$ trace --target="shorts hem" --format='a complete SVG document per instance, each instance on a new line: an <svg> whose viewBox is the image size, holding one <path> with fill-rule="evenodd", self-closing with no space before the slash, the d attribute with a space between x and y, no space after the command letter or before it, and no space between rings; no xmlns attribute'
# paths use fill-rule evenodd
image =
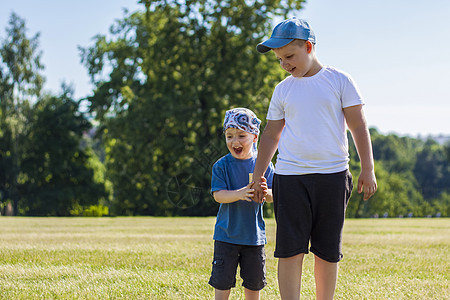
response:
<svg viewBox="0 0 450 300"><path fill-rule="evenodd" d="M311 248L310 250L313 254L326 261L332 263L337 263L341 261L343 257L343 256L341 253L338 258L331 258L327 256L322 254L316 250L315 250Z"/></svg>
<svg viewBox="0 0 450 300"><path fill-rule="evenodd" d="M262 286L259 288L251 287L247 285L242 284L243 287L250 290L255 291L259 291L263 289L267 284L265 281Z"/></svg>
<svg viewBox="0 0 450 300"><path fill-rule="evenodd" d="M235 285L233 285L227 288L225 286L225 288L222 286L220 286L210 280L208 283L210 285L214 288L220 290L230 290L230 289L235 287Z"/></svg>
<svg viewBox="0 0 450 300"><path fill-rule="evenodd" d="M308 249L300 249L298 250L293 251L286 253L274 252L274 257L279 258L286 258L295 256L299 254L309 254Z"/></svg>

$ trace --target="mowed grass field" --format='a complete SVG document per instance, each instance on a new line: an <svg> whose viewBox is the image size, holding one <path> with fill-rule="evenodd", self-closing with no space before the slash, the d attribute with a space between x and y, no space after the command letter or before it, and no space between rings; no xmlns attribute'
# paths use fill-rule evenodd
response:
<svg viewBox="0 0 450 300"><path fill-rule="evenodd" d="M0 299L212 299L214 291L208 284L213 251L212 236L215 218L155 218L151 217L85 218L42 218L0 217ZM450 219L372 219L346 220L344 239L344 259L340 264L338 284L335 299L450 299ZM266 219L268 242L266 249L268 284L262 291L262 299L280 299L276 278L276 260L273 256L276 225L274 219ZM315 292L313 270L313 257L310 253L305 259L301 299L315 299ZM231 299L243 299L242 281L238 279L236 288L232 290Z"/></svg>

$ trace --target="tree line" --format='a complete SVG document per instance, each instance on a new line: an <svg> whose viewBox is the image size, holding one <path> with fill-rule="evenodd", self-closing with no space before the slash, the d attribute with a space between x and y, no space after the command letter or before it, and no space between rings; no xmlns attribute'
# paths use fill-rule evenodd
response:
<svg viewBox="0 0 450 300"><path fill-rule="evenodd" d="M92 45L80 48L80 57L95 87L87 99L74 99L72 88L64 83L58 96L41 90L45 81L39 46L39 34L28 38L24 19L12 13L0 46L0 213L32 216L99 216L103 215L204 216L215 215L218 207L209 193L212 164L227 151L221 130L224 112L231 107L250 107L263 121L275 85L286 76L273 55L258 55L254 46L270 33L272 18L285 17L294 10L301 9L303 1L280 0L252 1L194 1L182 3L174 1L142 1L142 11L124 12L124 18L112 24L109 35L97 35ZM431 139L426 140L382 134L375 129L371 131L379 190L367 203L354 190L347 211L347 217L400 216L450 216L450 144L442 145ZM350 167L356 185L359 168L355 147L349 135L351 163ZM266 204L265 214L272 215L272 206Z"/></svg>

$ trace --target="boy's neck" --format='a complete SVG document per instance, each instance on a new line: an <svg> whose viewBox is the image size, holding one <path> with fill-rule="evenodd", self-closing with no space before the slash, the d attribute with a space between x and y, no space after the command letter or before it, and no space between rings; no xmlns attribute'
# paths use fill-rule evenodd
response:
<svg viewBox="0 0 450 300"><path fill-rule="evenodd" d="M311 77L315 75L321 70L323 66L319 61L315 59L312 63L312 65L308 72L302 77Z"/></svg>

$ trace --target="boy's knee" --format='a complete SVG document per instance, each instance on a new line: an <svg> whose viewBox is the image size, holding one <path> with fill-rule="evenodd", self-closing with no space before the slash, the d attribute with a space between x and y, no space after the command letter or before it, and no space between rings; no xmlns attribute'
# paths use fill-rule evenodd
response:
<svg viewBox="0 0 450 300"><path fill-rule="evenodd" d="M298 261L302 262L304 258L305 253L301 253L288 257L280 257L279 260L281 262L292 263L296 261Z"/></svg>
<svg viewBox="0 0 450 300"><path fill-rule="evenodd" d="M317 255L314 255L315 260L315 264L328 265L333 266L338 264L338 261L335 260L325 259Z"/></svg>

